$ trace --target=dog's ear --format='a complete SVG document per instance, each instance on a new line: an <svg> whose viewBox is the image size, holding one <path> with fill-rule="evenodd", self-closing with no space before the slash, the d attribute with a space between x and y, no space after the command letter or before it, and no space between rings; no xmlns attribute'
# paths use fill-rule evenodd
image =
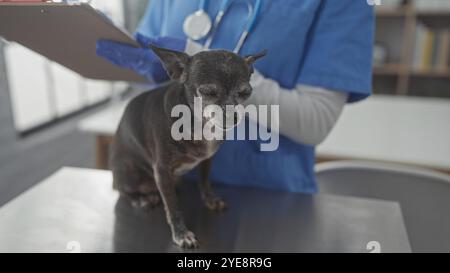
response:
<svg viewBox="0 0 450 273"><path fill-rule="evenodd" d="M258 60L266 56L268 52L268 50L264 50L259 53L252 55L245 56L244 58L246 62L249 66L253 66L254 63Z"/></svg>
<svg viewBox="0 0 450 273"><path fill-rule="evenodd" d="M171 79L183 81L182 76L185 69L190 61L190 56L185 53L158 47L150 44L149 46L162 62L164 67L171 78Z"/></svg>

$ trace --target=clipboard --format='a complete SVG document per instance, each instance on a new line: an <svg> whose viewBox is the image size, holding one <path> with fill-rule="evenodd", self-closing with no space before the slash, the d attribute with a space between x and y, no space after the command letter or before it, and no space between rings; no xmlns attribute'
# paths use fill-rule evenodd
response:
<svg viewBox="0 0 450 273"><path fill-rule="evenodd" d="M47 2L37 3L0 2L0 35L7 40L16 42L78 73L83 77L102 80L136 82L148 82L148 80L133 71L119 67L96 55L96 42L100 39L112 40L132 45L138 47L137 43L130 34L113 24L109 19L89 5L84 3L72 4Z"/></svg>

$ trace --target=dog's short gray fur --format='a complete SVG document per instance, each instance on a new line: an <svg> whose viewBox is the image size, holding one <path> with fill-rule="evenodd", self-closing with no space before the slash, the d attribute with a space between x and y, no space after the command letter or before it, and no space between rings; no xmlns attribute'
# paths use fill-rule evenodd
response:
<svg viewBox="0 0 450 273"><path fill-rule="evenodd" d="M195 236L186 226L178 206L175 188L180 176L200 164L201 179L199 186L202 198L207 208L217 211L227 208L225 202L214 194L208 178L210 159L220 146L221 141L185 141L174 141L171 135L171 128L174 120L171 116L172 108L177 105L187 105L193 110L194 97L201 95L204 106L212 104L220 106L241 104L251 95L252 89L249 83L253 70L252 65L258 59L264 56L265 52L243 58L225 50L207 51L191 56L181 52L150 46L161 60L172 80L168 84L134 98L127 107L119 126L113 145L111 164L113 172L114 187L135 206L142 208L151 208L163 203L174 242L181 247L190 248L198 247L198 242Z"/></svg>

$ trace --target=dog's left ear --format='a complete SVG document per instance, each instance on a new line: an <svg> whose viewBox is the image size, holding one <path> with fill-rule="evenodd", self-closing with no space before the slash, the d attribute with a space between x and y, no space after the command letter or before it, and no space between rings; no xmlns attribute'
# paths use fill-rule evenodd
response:
<svg viewBox="0 0 450 273"><path fill-rule="evenodd" d="M266 56L268 52L267 48L266 50L264 50L259 53L252 55L245 56L244 58L246 62L249 66L253 66L254 63L258 60Z"/></svg>
<svg viewBox="0 0 450 273"><path fill-rule="evenodd" d="M185 69L189 63L191 58L185 53L158 47L150 44L149 46L153 51L160 59L162 61L163 65L170 77L174 80L179 80L183 81L182 76Z"/></svg>

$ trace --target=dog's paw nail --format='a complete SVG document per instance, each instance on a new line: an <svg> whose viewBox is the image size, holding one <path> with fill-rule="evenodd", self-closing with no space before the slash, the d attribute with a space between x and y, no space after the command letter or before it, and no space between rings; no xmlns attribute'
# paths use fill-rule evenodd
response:
<svg viewBox="0 0 450 273"><path fill-rule="evenodd" d="M213 211L222 211L226 209L227 209L227 204L221 199L216 197L214 198L210 198L204 201L207 208Z"/></svg>
<svg viewBox="0 0 450 273"><path fill-rule="evenodd" d="M149 195L147 199L150 207L153 208L154 208L160 205L161 203L161 198L158 193Z"/></svg>
<svg viewBox="0 0 450 273"><path fill-rule="evenodd" d="M140 199L139 205L141 208L145 208L149 206L149 204L148 200L141 198L143 199Z"/></svg>
<svg viewBox="0 0 450 273"><path fill-rule="evenodd" d="M138 208L140 207L140 202L137 200L132 200L131 203L132 207L137 209Z"/></svg>
<svg viewBox="0 0 450 273"><path fill-rule="evenodd" d="M132 200L131 205L136 209L142 210L146 211L154 208L160 205L161 203L161 197L157 194L152 194L154 193L139 197L138 199Z"/></svg>
<svg viewBox="0 0 450 273"><path fill-rule="evenodd" d="M194 235L195 234L189 231L185 233L182 235L176 237L179 237L174 239L174 240L176 244L183 248L190 249L198 248L199 247L199 243Z"/></svg>

